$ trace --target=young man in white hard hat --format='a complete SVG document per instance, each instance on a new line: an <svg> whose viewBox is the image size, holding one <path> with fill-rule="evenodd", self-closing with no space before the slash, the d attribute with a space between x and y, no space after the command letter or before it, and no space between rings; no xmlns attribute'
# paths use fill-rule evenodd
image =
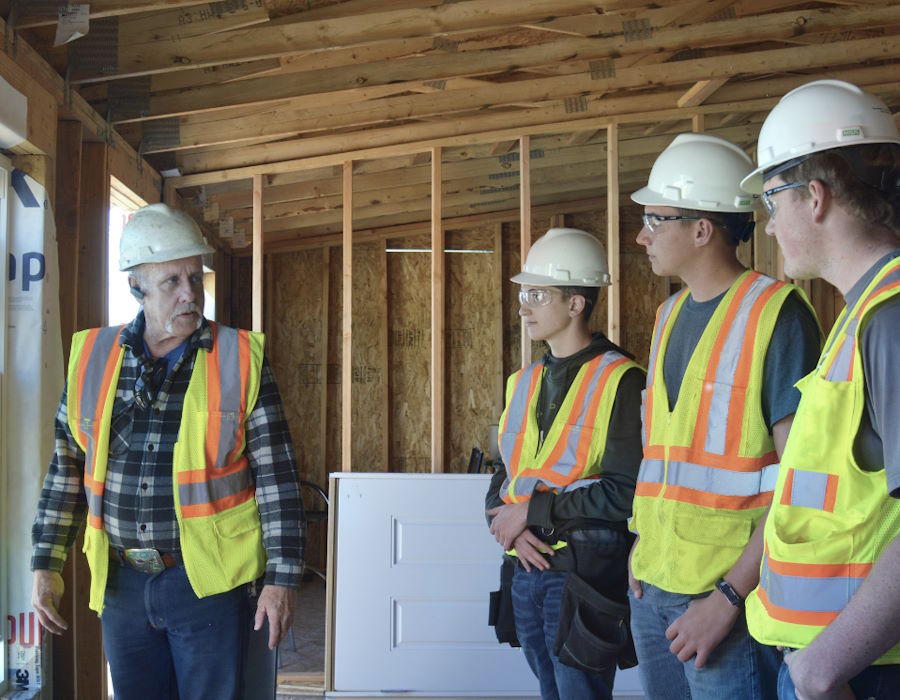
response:
<svg viewBox="0 0 900 700"><path fill-rule="evenodd" d="M58 635L69 627L58 611L64 585L59 573L79 529L85 523L84 549L91 572L89 607L101 615L104 645L117 698L239 698L250 625L259 629L267 618L272 650L292 624L294 589L298 586L305 539L305 525L292 446L275 381L263 351L263 336L212 323L203 318L202 255L212 253L193 218L159 203L137 210L122 232L119 265L142 309L129 325L80 331L74 335L66 385L56 417L56 449L44 483L33 528L34 606L45 629ZM263 584L255 611L250 609L249 586L261 578Z"/></svg>
<svg viewBox="0 0 900 700"><path fill-rule="evenodd" d="M625 522L629 515L641 450L639 406L644 371L601 333L591 334L588 322L600 288L610 283L604 248L592 234L577 229L553 228L532 245L521 273L511 279L520 285L520 312L531 340L546 342L550 350L541 360L513 374L507 381L506 406L499 423L499 445L502 461L494 475L485 503L492 533L507 552L506 563L515 568L510 589L516 634L545 700L610 699L618 657L631 646L627 636L626 562L630 543ZM573 621L579 607L581 625Z"/></svg>
<svg viewBox="0 0 900 700"><path fill-rule="evenodd" d="M762 550L762 521L771 500L779 460L799 398L792 385L814 366L821 336L814 314L799 289L745 268L736 257L737 244L752 235L754 199L740 189L739 182L753 168L751 159L735 144L706 134L682 134L658 157L651 170L648 185L631 196L644 207L643 226L636 241L645 247L655 275L680 277L687 286L660 305L653 334L643 415L645 445L635 496L632 529L638 536L630 558L631 622L642 681L648 697L741 700L774 697L778 659L774 650L752 642L747 629L742 603L757 581Z"/></svg>
<svg viewBox="0 0 900 700"><path fill-rule="evenodd" d="M765 529L765 552L759 586L746 601L750 632L760 641L786 649L779 685L781 698L870 698L881 700L900 697L900 399L900 167L900 139L894 117L881 100L848 83L828 80L809 83L787 94L767 117L758 140L758 167L743 183L748 192L761 193L770 217L765 231L776 237L784 255L786 275L799 278L823 277L844 295L846 305L830 333L815 371L800 382L802 397L782 460L772 507Z"/></svg>

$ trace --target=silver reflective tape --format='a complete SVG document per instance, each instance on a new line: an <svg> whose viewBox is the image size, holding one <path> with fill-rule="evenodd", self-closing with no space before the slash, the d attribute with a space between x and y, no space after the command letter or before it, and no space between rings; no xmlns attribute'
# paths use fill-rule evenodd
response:
<svg viewBox="0 0 900 700"><path fill-rule="evenodd" d="M759 494L761 489L761 472L739 472L670 460L666 480L668 484L675 485L707 493L725 496L747 497Z"/></svg>
<svg viewBox="0 0 900 700"><path fill-rule="evenodd" d="M250 479L249 470L241 469L231 474L197 483L191 483L179 485L179 494L182 506L198 505L207 504L242 492L250 486Z"/></svg>
<svg viewBox="0 0 900 700"><path fill-rule="evenodd" d="M768 566L766 557L761 578L766 595L773 604L790 610L817 613L838 613L845 607L864 579L847 577L829 577L825 578L792 576L775 573Z"/></svg>
<svg viewBox="0 0 900 700"><path fill-rule="evenodd" d="M828 483L828 474L794 469L791 490L791 505L824 510Z"/></svg>
<svg viewBox="0 0 900 700"><path fill-rule="evenodd" d="M659 483L663 483L665 472L665 466L663 460L655 459L645 459L641 463L637 480L638 482Z"/></svg>

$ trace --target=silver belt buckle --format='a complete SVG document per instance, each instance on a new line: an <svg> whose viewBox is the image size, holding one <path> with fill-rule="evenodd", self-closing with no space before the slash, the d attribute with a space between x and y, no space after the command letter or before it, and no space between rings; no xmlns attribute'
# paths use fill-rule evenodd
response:
<svg viewBox="0 0 900 700"><path fill-rule="evenodd" d="M124 550L124 556L129 565L134 569L140 572L147 573L157 573L163 571L166 567L159 552L155 549L151 548L133 548Z"/></svg>

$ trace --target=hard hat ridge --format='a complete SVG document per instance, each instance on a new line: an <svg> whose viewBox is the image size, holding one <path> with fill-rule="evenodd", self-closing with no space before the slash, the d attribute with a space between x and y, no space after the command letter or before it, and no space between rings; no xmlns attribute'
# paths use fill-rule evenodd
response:
<svg viewBox="0 0 900 700"><path fill-rule="evenodd" d="M610 285L610 279L605 251L601 242L593 235L580 229L556 227L550 229L531 246L521 272L511 278L511 282L540 286L565 287L569 286L588 287L598 287Z"/></svg>
<svg viewBox="0 0 900 700"><path fill-rule="evenodd" d="M865 144L888 143L900 144L900 135L890 110L878 97L865 92L857 86L840 80L820 80L807 83L787 93L771 111L763 124L757 143L757 167L742 180L741 185L747 192L762 193L763 182L791 164L798 164L813 154L827 150Z"/></svg>
<svg viewBox="0 0 900 700"><path fill-rule="evenodd" d="M213 253L214 249L208 244L196 222L188 214L160 203L146 206L138 210L125 225L120 241L119 269L125 271L142 264L164 262Z"/></svg>
<svg viewBox="0 0 900 700"><path fill-rule="evenodd" d="M754 198L740 188L741 179L753 168L752 160L741 148L727 140L707 134L684 133L678 135L658 157L652 166L647 185L631 195L632 201L647 206L663 206L709 212L734 213L752 213L756 203Z"/></svg>

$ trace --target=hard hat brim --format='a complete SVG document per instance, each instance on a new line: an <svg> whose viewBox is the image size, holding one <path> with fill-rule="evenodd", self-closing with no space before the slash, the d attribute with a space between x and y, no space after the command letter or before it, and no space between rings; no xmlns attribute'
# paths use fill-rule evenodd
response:
<svg viewBox="0 0 900 700"><path fill-rule="evenodd" d="M602 281L590 282L583 280L562 279L525 272L521 272L510 278L510 281L519 284L553 287L600 287L609 286L610 282L608 273Z"/></svg>

